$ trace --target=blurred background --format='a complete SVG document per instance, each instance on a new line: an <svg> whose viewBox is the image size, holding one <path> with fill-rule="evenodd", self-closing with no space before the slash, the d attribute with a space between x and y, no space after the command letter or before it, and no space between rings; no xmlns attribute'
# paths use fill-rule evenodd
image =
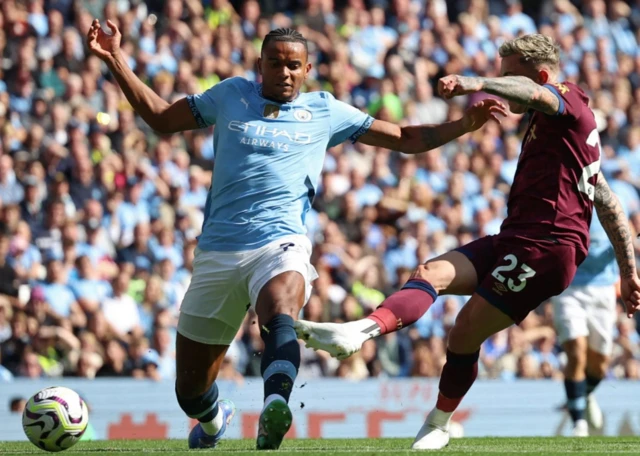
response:
<svg viewBox="0 0 640 456"><path fill-rule="evenodd" d="M308 39L313 71L304 91L326 90L376 117L408 126L457 119L476 96L444 101L433 91L438 78L447 74L498 76L500 61L496 50L504 40L535 31L555 37L561 48L561 79L581 85L592 101L603 144L603 171L630 215L634 231L640 233L640 0L263 0L2 0L0 10L0 382L19 382L22 377L60 383L59 377L119 377L160 381L175 376L174 343L178 310L191 276L193 255L215 159L211 129L159 137L136 116L104 64L88 52L83 39L93 18L115 21L123 35L122 51L137 75L168 102L204 90L233 75L259 81L255 65L264 35L276 27L294 27ZM349 321L366 315L403 284L415 265L479 237L499 232L517 163L526 120L512 114L499 125L494 123L429 153L412 156L359 144L344 144L328 150L316 199L306 224L314 247L313 262L320 275L303 317L315 321ZM335 377L352 380L439 376L445 357L445 340L465 297L442 297L415 326L367 343L359 354L341 362L303 348L300 380ZM481 355L480 378L507 380L558 379L565 359L556 342L551 305L544 303L521 324L498 334L485 343ZM258 375L262 344L254 315L249 314L223 365L220 377L240 385ZM640 380L640 319L630 320L619 313L610 378Z"/></svg>

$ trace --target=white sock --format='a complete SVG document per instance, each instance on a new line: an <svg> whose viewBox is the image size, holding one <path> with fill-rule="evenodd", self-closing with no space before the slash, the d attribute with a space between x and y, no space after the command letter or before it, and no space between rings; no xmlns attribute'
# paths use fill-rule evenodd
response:
<svg viewBox="0 0 640 456"><path fill-rule="evenodd" d="M207 434L212 436L217 434L221 429L223 425L223 420L224 416L223 411L219 408L217 415L211 421L207 422L202 422L200 423L204 432Z"/></svg>
<svg viewBox="0 0 640 456"><path fill-rule="evenodd" d="M272 394L265 398L263 410L264 411L269 404L274 401L277 400L281 401L286 403L287 402L284 397L278 394Z"/></svg>
<svg viewBox="0 0 640 456"><path fill-rule="evenodd" d="M347 323L353 327L354 331L360 332L367 335L369 339L377 337L381 334L381 330L377 323L371 319L367 318L364 318L353 322Z"/></svg>
<svg viewBox="0 0 640 456"><path fill-rule="evenodd" d="M449 424L451 420L453 412L445 412L438 409L434 408L430 413L428 417L428 421L435 426L441 429L445 430L449 430Z"/></svg>

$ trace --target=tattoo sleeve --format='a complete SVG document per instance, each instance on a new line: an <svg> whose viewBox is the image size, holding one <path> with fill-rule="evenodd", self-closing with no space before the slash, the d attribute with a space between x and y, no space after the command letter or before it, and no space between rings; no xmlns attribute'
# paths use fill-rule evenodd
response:
<svg viewBox="0 0 640 456"><path fill-rule="evenodd" d="M504 76L506 77L488 78L480 77L475 79L482 83L483 91L526 106L531 109L537 110L550 115L555 115L558 111L560 103L556 95L550 90L523 76Z"/></svg>
<svg viewBox="0 0 640 456"><path fill-rule="evenodd" d="M599 172L596 187L594 201L598 218L603 226L614 249L621 276L626 277L636 274L636 267L632 236L629 227L629 222L617 198L608 185L602 174Z"/></svg>

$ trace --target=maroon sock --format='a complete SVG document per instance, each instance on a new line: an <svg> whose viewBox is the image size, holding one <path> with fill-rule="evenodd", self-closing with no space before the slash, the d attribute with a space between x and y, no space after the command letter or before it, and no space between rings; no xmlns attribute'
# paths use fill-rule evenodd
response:
<svg viewBox="0 0 640 456"><path fill-rule="evenodd" d="M440 393L437 400L436 408L445 412L453 412L457 407L476 379L478 371L478 367L479 351L471 354L457 354L447 350L447 360L440 379L439 388Z"/></svg>
<svg viewBox="0 0 640 456"><path fill-rule="evenodd" d="M399 330L403 327L411 325L423 316L428 310L438 296L433 286L429 283L420 279L411 279L405 284L401 290L388 297L371 315L367 317L377 323L381 330L381 334L385 334Z"/></svg>

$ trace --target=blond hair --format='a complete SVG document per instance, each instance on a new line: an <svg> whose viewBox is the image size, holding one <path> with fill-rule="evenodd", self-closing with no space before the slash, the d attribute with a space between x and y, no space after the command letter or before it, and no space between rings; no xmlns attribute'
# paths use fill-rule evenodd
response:
<svg viewBox="0 0 640 456"><path fill-rule="evenodd" d="M550 37L540 34L528 34L505 42L500 46L499 51L500 56L504 58L513 55L520 55L522 62L530 62L536 65L546 65L554 69L559 69L560 53L560 49L556 42Z"/></svg>

